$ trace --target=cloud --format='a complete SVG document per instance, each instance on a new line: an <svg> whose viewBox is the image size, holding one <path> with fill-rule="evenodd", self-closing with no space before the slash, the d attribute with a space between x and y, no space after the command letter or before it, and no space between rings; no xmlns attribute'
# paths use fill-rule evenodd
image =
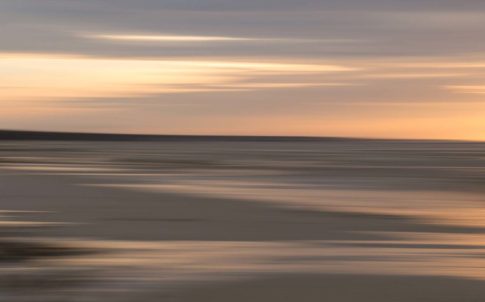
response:
<svg viewBox="0 0 485 302"><path fill-rule="evenodd" d="M0 56L0 68L2 72L0 79L3 89L0 101L6 102L32 100L42 100L99 97L129 97L156 94L189 93L205 91L215 91L245 89L287 88L312 86L316 83L260 83L256 84L240 83L248 78L253 78L257 79L258 75L285 74L313 74L347 72L356 70L352 67L337 65L284 63L266 62L187 60L186 61L172 60L107 59L69 56L61 56L34 54L5 54Z"/></svg>
<svg viewBox="0 0 485 302"><path fill-rule="evenodd" d="M133 11L174 10L197 11L275 11L344 10L381 10L386 11L391 10L426 11L431 10L450 11L474 11L485 8L485 3L474 0L408 0L404 1L400 0L301 0L297 1L291 0L247 0L243 1L229 0L141 0L135 1L127 0L47 0L40 2L36 0L19 0L4 3L2 7L19 8L31 8L37 10L49 10L78 11L89 9L102 11L123 9Z"/></svg>
<svg viewBox="0 0 485 302"><path fill-rule="evenodd" d="M449 86L445 86L445 88L453 92L467 94L485 94L485 85L451 85Z"/></svg>
<svg viewBox="0 0 485 302"><path fill-rule="evenodd" d="M173 35L131 35L123 34L125 35L107 34L97 34L95 35L87 35L86 37L95 39L108 40L118 41L139 42L221 42L244 41L256 41L260 39L236 37L210 36L195 36Z"/></svg>
<svg viewBox="0 0 485 302"><path fill-rule="evenodd" d="M100 130L118 121L109 115L110 110L122 110L128 119L139 114L140 129L156 128L161 132L160 120L171 121L163 125L169 129L193 132L204 127L209 133L218 127L212 120L225 123L235 117L233 131L242 131L245 121L252 121L255 115L269 132L271 125L263 120L288 121L277 126L296 133L297 126L288 123L303 123L309 118L307 132L314 126L323 131L322 118L348 121L357 120L363 125L394 110L410 114L424 121L428 115L438 120L435 113L445 104L477 105L482 101L485 79L485 40L479 38L485 30L485 2L472 0L146 0L17 0L0 2L0 34L1 104L18 113L10 122L31 126L32 115L50 112L77 111L72 106L87 108L72 119L58 117L57 121L50 121L51 114L37 120L36 125L70 125L80 128L97 110L108 109L96 118ZM29 118L21 117L26 108L31 108ZM386 132L388 121L377 124ZM416 110L422 104L428 105L425 110Z"/></svg>
<svg viewBox="0 0 485 302"><path fill-rule="evenodd" d="M304 0L300 1L288 0L243 1L227 0L143 0L139 1L123 0L45 0L20 0L16 1L0 1L0 18L4 24L0 30L0 52L31 52L66 53L105 56L158 57L184 56L189 57L215 57L219 56L301 58L316 59L350 57L371 57L426 56L433 55L448 56L461 55L485 49L485 41L473 38L482 34L485 29L485 3L479 1L419 0L402 1L394 0ZM105 39L84 39L78 35L86 32L104 36ZM252 42L248 43L201 43L204 38L208 42ZM181 41L201 41L195 46ZM180 43L158 43L162 41L176 41ZM139 41L121 45L122 41Z"/></svg>

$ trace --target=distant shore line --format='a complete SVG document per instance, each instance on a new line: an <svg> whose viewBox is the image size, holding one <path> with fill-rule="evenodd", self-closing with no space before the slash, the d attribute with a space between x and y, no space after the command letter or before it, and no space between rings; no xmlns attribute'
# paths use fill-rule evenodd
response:
<svg viewBox="0 0 485 302"><path fill-rule="evenodd" d="M425 141L436 142L468 142L459 140L436 140L414 139L396 139L374 138L335 137L299 136L261 136L239 135L182 135L162 134L158 135L154 134L139 134L105 133L73 132L59 132L37 131L9 130L0 130L0 141L28 141L32 140L49 141L105 141L118 142L128 141L153 142L176 141L208 141L261 142L286 142L334 142L357 141L405 141L410 142L414 141L419 142Z"/></svg>
<svg viewBox="0 0 485 302"><path fill-rule="evenodd" d="M76 132L55 132L33 131L0 130L0 140L43 140L66 141L192 141L196 140L203 141L323 141L334 141L357 140L353 138L335 137L315 137L293 136L253 136L209 135L179 135L163 134L159 135L143 134L92 133Z"/></svg>

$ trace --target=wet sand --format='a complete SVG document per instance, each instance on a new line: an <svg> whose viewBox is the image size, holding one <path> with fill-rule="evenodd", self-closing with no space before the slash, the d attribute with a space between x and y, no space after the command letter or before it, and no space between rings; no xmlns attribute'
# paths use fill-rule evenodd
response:
<svg viewBox="0 0 485 302"><path fill-rule="evenodd" d="M90 177L62 175L41 175L4 171L0 175L0 196L3 210L12 211L27 211L21 215L22 220L68 224L34 230L44 236L78 237L89 239L128 240L165 240L260 241L289 240L326 240L343 239L362 240L380 239L386 236L370 233L373 232L412 232L479 233L485 232L485 228L460 226L424 224L409 217L386 215L286 208L260 202L242 200L202 197L195 197L190 195L133 191L121 188L102 188L85 185L91 182Z"/></svg>
<svg viewBox="0 0 485 302"><path fill-rule="evenodd" d="M484 299L484 283L479 281L438 277L425 277L415 276L399 277L395 276L349 275L296 275L266 277L256 280L230 283L217 286L199 288L171 294L166 296L167 301L195 301L206 302L231 301L235 302L252 301L278 301L287 302L294 301L317 302L326 301L353 302L357 301L368 302L384 301L391 302L425 301L432 302L452 302L461 301L478 302ZM160 296L143 301L151 302L160 301Z"/></svg>

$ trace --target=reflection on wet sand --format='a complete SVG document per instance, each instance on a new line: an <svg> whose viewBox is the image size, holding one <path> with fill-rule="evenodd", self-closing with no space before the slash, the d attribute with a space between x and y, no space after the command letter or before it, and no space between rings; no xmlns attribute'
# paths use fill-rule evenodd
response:
<svg viewBox="0 0 485 302"><path fill-rule="evenodd" d="M275 183L241 182L218 180L205 181L203 176L200 181L175 181L166 176L162 184L112 184L104 186L159 192L173 192L181 194L188 194L198 196L202 195L222 198L265 201L281 206L303 209L307 208L325 211L329 210L356 213L409 216L422 219L429 223L485 227L485 195L476 193L462 193L435 191L423 191L418 193L407 191L361 190L325 188L314 186L303 186L293 187Z"/></svg>
<svg viewBox="0 0 485 302"><path fill-rule="evenodd" d="M12 301L159 301L166 298L177 301L206 301L227 301L226 288L238 292L243 288L262 302L272 287L295 287L289 294L311 290L315 301L330 297L335 301L353 301L337 288L361 289L355 280L381 280L368 285L376 291L392 277L399 284L408 284L409 280L421 280L422 284L410 282L411 293L401 294L409 300L448 301L446 296L431 294L445 281L436 278L455 278L456 293L472 287L478 302L485 299L485 290L475 289L475 282L485 282L485 206L485 144L437 142L346 141L342 142L259 142L59 143L5 143L0 146L0 196L2 209L0 223L1 295ZM390 301L387 296L377 297L365 291L361 301ZM416 290L423 284L428 284L428 290ZM336 284L334 288L323 287L323 283ZM213 287L219 294L206 294Z"/></svg>

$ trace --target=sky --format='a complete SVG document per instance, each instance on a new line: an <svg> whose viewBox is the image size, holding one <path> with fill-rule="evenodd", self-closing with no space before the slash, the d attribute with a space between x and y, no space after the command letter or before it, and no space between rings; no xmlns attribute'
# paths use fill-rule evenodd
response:
<svg viewBox="0 0 485 302"><path fill-rule="evenodd" d="M282 135L485 140L485 1L467 0L126 0L0 0L0 129L170 134Z"/></svg>

